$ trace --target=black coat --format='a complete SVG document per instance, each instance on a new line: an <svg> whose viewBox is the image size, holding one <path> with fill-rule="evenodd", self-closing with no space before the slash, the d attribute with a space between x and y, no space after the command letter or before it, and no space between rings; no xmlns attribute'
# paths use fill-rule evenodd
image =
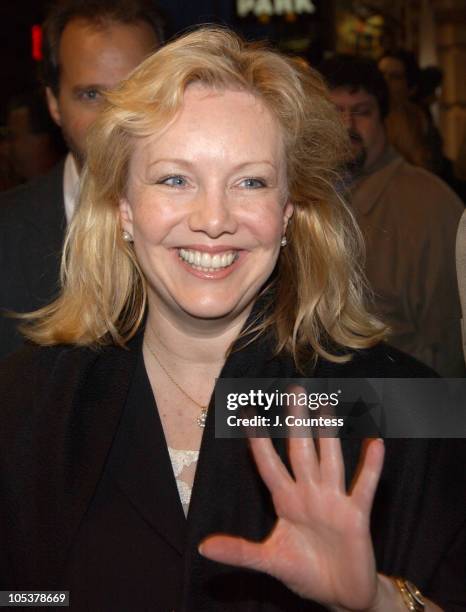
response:
<svg viewBox="0 0 466 612"><path fill-rule="evenodd" d="M44 348L27 347L3 362L0 371L1 415L0 442L0 589L48 589L69 587L69 557L79 538L106 470L110 450L122 431L121 419L141 351L140 338L135 339L128 350L112 347L97 351L85 348L58 347ZM89 536L89 547L97 539L105 543L91 556L97 570L112 572L118 554L119 572L110 590L94 580L83 599L75 598L74 610L123 611L153 610L278 612L321 609L318 605L301 600L272 578L210 562L199 555L196 548L201 539L212 532L225 532L255 539L263 538L275 521L269 497L258 476L244 441L214 438L214 411L210 408L200 454L188 519L184 522L158 416L153 416L154 433L141 422L118 477L118 492L144 526L146 535L133 537L130 524L123 523L129 534L118 533L112 520L101 517L103 532ZM385 574L407 576L429 596L449 611L466 609L466 443L461 440L386 440L386 459L372 514L372 531L378 569ZM383 377L428 376L430 371L403 354L383 346L357 353L350 364L337 365L321 361L315 371L318 377ZM265 340L231 354L222 372L222 377L292 377L297 375L290 358L271 358L270 347ZM348 478L355 471L360 444L345 439L343 448ZM169 565L176 565L179 577L172 580Z"/></svg>
<svg viewBox="0 0 466 612"><path fill-rule="evenodd" d="M0 194L0 311L10 310L18 312L26 312L34 310L52 301L59 289L59 266L66 223L64 207L63 184L63 162L52 169L50 173L4 193ZM3 311L0 315L0 358L19 348L24 341L16 331L18 320L3 316Z"/></svg>

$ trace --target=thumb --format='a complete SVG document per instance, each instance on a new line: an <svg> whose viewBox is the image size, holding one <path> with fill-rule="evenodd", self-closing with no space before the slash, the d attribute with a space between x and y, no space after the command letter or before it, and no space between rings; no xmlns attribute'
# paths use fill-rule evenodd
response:
<svg viewBox="0 0 466 612"><path fill-rule="evenodd" d="M242 538L224 535L212 535L203 540L200 544L198 548L200 554L214 561L240 567L245 567L251 569L264 571L263 564L263 544L252 542Z"/></svg>

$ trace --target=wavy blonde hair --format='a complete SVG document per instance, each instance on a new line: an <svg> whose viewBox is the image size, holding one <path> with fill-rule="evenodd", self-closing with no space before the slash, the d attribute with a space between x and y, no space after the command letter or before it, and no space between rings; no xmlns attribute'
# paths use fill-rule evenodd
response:
<svg viewBox="0 0 466 612"><path fill-rule="evenodd" d="M25 335L39 344L71 343L76 345L125 344L140 326L146 307L146 284L132 248L122 240L118 203L126 188L129 162L135 140L161 131L174 119L182 104L185 90L190 83L197 82L216 89L244 90L255 95L267 106L282 128L284 136L290 199L294 206L294 213L287 230L289 245L281 251L273 281L273 300L264 317L253 326L257 334L273 329L277 342L277 352L288 349L298 363L303 352L337 361L348 359L340 347L365 348L377 343L384 335L384 328L364 307L364 283L360 268L362 254L361 239L351 212L337 192L338 172L349 151L346 133L320 76L310 68L260 45L247 43L228 30L215 27L202 27L170 43L145 60L118 88L108 94L105 107L89 136L87 165L83 172L79 206L66 237L61 271L62 289L60 296L48 306L25 316L28 322L23 328Z"/></svg>

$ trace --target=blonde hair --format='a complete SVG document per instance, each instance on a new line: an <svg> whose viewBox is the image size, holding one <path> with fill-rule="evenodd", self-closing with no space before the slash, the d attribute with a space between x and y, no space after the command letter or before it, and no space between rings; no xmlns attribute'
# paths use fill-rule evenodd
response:
<svg viewBox="0 0 466 612"><path fill-rule="evenodd" d="M181 108L186 87L195 81L216 89L240 89L254 94L267 106L283 129L290 199L294 206L294 213L287 230L289 245L281 251L273 281L273 302L253 329L259 334L267 330L275 332L277 353L285 349L292 353L298 364L303 353L323 356L334 361L346 360L340 347L365 348L381 340L385 328L366 312L363 302L364 284L358 262L362 256L361 239L352 215L337 192L338 172L348 153L346 132L319 75L310 68L257 44L246 43L230 31L216 27L202 27L170 43L145 60L117 89L108 94L106 105L89 137L87 166L84 170L79 206L66 238L61 272L62 288L60 296L48 306L24 317L30 320L22 331L38 344L72 343L78 345L125 344L140 326L146 308L146 284L131 247L123 241L117 205L126 188L129 162L135 139L162 131Z"/></svg>

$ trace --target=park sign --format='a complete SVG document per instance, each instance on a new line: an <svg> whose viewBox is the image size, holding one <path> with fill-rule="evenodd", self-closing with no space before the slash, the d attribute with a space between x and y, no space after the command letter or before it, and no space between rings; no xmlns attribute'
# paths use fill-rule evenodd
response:
<svg viewBox="0 0 466 612"><path fill-rule="evenodd" d="M328 3L322 0L231 0L230 6L235 14L229 23L248 40L266 40L283 52L287 54L302 56L313 62L320 61L324 49L330 48L333 29L332 19L333 13L329 10Z"/></svg>
<svg viewBox="0 0 466 612"><path fill-rule="evenodd" d="M314 15L316 11L316 7L313 0L236 0L236 13L239 18L246 18L255 17L259 19L279 17L284 17L290 20L290 17L309 16Z"/></svg>

